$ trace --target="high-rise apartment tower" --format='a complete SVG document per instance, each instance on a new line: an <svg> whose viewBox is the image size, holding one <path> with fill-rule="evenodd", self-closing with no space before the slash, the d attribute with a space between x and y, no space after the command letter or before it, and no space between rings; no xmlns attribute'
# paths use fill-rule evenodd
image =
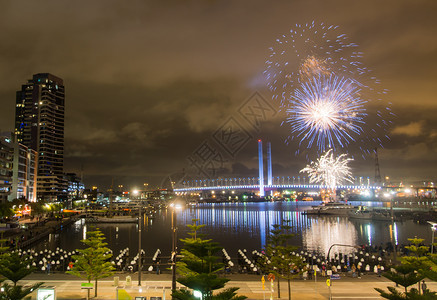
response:
<svg viewBox="0 0 437 300"><path fill-rule="evenodd" d="M38 155L37 186L37 198L49 201L56 201L65 199L67 188L67 184L63 177L64 139L64 119L65 97L63 80L51 74L45 73L34 74L32 79L22 86L21 90L17 91L16 98L15 134L18 142L36 151Z"/></svg>

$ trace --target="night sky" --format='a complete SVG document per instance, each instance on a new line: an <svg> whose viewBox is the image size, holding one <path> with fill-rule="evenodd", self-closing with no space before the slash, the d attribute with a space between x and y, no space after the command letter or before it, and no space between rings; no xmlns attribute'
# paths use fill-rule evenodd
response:
<svg viewBox="0 0 437 300"><path fill-rule="evenodd" d="M283 143L289 133L286 127L280 125L283 117L273 102L263 74L269 50L279 36L289 31L296 23L321 22L340 26L339 30L359 46L364 55L363 61L389 92L385 99L396 116L387 131L391 140L383 144L384 148L378 150L381 175L398 182L435 181L437 162L437 101L437 1L382 1L161 1L24 1L1 1L0 20L1 27L0 62L0 131L12 131L14 125L15 93L33 74L49 72L64 79L66 92L65 171L80 173L82 168L86 186L96 185L103 189L109 186L113 177L115 185L122 184L129 188L140 187L146 182L153 186L165 185L166 179L179 180L184 172L206 176L257 177L257 139L271 140L273 152L273 172L275 176L295 176L308 163L306 155L295 155L295 146ZM365 158L349 149L355 160L352 165L354 175L374 177L375 172L374 157ZM265 105L264 115L255 121L243 118L254 103ZM240 135L231 140L222 134L225 128L240 129Z"/></svg>

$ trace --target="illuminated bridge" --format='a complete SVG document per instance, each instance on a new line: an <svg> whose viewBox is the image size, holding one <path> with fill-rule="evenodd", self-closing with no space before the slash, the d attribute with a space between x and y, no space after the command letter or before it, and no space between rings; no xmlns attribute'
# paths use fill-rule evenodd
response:
<svg viewBox="0 0 437 300"><path fill-rule="evenodd" d="M271 144L267 142L267 180L264 180L264 161L262 141L258 140L259 177L235 178L203 179L179 182L173 186L173 191L177 192L213 191L214 190L258 190L260 198L261 197L265 196L265 191L284 189L311 190L318 189L316 190L332 188L324 185L314 185L307 183L307 178L298 176L276 177L272 176ZM370 179L361 177L355 179L356 185L341 185L336 187L337 190L353 189L370 190L380 189L380 186L370 185Z"/></svg>
<svg viewBox="0 0 437 300"><path fill-rule="evenodd" d="M324 189L330 189L331 186L311 184L307 178L303 176L291 176L273 177L272 172L271 143L267 143L266 168L267 173L266 180L264 177L264 159L262 141L258 140L259 177L204 179L190 180L175 182L171 182L174 192L181 193L204 192L220 190L223 191L259 191L259 196L264 197L266 191L274 191L287 189L291 189L299 191L314 191ZM356 177L353 184L347 185L340 185L335 187L336 190L351 190L360 191L369 190L375 192L382 192L386 193L385 197L390 197L398 193L403 193L407 195L413 195L424 198L437 198L437 187L432 183L425 183L421 186L382 186L378 184L372 183L369 177Z"/></svg>
<svg viewBox="0 0 437 300"><path fill-rule="evenodd" d="M261 187L265 190L280 190L284 189L307 190L314 190L326 189L331 188L325 185L305 184L305 178L299 178L299 182L280 182L272 184L259 185L259 178L249 178L249 180L240 178L227 178L225 179L211 179L187 181L173 188L175 192L211 191L214 190L260 190ZM334 187L338 190L366 190L370 189L373 190L380 189L380 186L373 185L356 184L358 185L342 185ZM278 181L285 181L285 177L278 178ZM356 181L362 181L360 178Z"/></svg>
<svg viewBox="0 0 437 300"><path fill-rule="evenodd" d="M174 192L190 192L197 191L220 190L260 190L260 185L237 185L219 186L221 185L213 186L206 186L208 185L200 186L194 186L188 187L174 188ZM304 190L315 190L326 189L331 188L323 185L287 184L276 184L274 185L261 185L265 190L291 189ZM351 185L342 185L336 187L337 190L354 189L354 190L359 189L371 189L373 190L382 188L377 186Z"/></svg>

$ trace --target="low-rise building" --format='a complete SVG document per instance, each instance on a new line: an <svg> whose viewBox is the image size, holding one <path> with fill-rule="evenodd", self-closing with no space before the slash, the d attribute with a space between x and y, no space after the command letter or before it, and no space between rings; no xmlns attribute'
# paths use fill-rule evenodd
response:
<svg viewBox="0 0 437 300"><path fill-rule="evenodd" d="M13 167L14 151L11 139L7 137L0 136L0 203L3 203L7 201L11 193L12 181Z"/></svg>
<svg viewBox="0 0 437 300"><path fill-rule="evenodd" d="M68 200L72 200L83 199L84 197L84 191L85 187L80 177L77 176L76 173L67 173L66 172L65 177L68 183Z"/></svg>
<svg viewBox="0 0 437 300"><path fill-rule="evenodd" d="M11 133L2 133L0 140L2 147L0 158L2 171L0 173L4 175L1 180L3 195L2 200L7 201L5 200L11 201L15 199L25 199L32 202L36 202L37 170L37 152L17 142L15 136Z"/></svg>
<svg viewBox="0 0 437 300"><path fill-rule="evenodd" d="M37 190L37 152L17 142L13 142L14 152L14 159L13 168L12 187L11 194L8 199L11 201L16 198L19 199L26 199L31 202L36 202L37 198L36 192Z"/></svg>

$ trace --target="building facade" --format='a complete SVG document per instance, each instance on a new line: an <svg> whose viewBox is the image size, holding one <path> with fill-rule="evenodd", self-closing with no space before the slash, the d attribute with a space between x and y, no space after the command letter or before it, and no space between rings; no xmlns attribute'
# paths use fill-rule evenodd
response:
<svg viewBox="0 0 437 300"><path fill-rule="evenodd" d="M38 164L37 171L37 199L43 199L50 202L59 201L66 199L67 191L67 183L63 176L64 142L64 123L65 101L65 91L62 79L48 73L34 74L32 79L22 86L21 90L17 91L16 98L15 134L18 142L31 149L36 151Z"/></svg>
<svg viewBox="0 0 437 300"><path fill-rule="evenodd" d="M9 197L9 201L12 201L14 199L25 199L31 202L35 202L37 199L37 171L38 167L37 160L38 156L36 151L25 146L25 145L15 142L13 143L14 151L14 156L13 169L12 184L11 193Z"/></svg>
<svg viewBox="0 0 437 300"><path fill-rule="evenodd" d="M74 173L67 173L66 172L65 177L68 183L68 200L74 200L83 199L85 187L83 183L82 184L82 179L79 177Z"/></svg>
<svg viewBox="0 0 437 300"><path fill-rule="evenodd" d="M5 203L8 199L11 193L12 181L13 160L14 152L11 140L8 138L0 135L0 203Z"/></svg>

